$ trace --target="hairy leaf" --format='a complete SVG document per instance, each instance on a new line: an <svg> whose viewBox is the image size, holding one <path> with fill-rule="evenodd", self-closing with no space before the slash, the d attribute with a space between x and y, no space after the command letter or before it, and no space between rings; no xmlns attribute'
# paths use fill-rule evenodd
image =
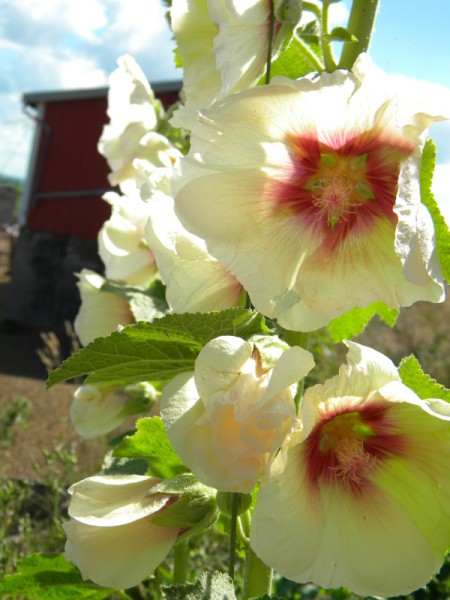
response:
<svg viewBox="0 0 450 600"><path fill-rule="evenodd" d="M113 450L113 457L139 458L144 459L148 462L147 475L168 479L189 471L176 454L167 436L162 420L158 417L146 417L138 420L136 424L137 430L133 435L125 437Z"/></svg>
<svg viewBox="0 0 450 600"><path fill-rule="evenodd" d="M375 314L378 314L387 325L394 327L397 317L398 311L389 307L381 302L376 302L363 309L358 307L331 321L328 326L328 330L334 343L338 343L345 339L351 339L361 333Z"/></svg>
<svg viewBox="0 0 450 600"><path fill-rule="evenodd" d="M429 399L434 398L450 402L450 391L433 379L423 371L418 360L413 354L401 360L399 367L399 374L403 383L410 388L422 399Z"/></svg>
<svg viewBox="0 0 450 600"><path fill-rule="evenodd" d="M232 580L228 575L215 571L213 572L204 572L193 584L177 585L162 588L164 600L236 600L236 597Z"/></svg>
<svg viewBox="0 0 450 600"><path fill-rule="evenodd" d="M25 598L29 600L101 600L110 596L114 590L100 587L89 581L84 581L78 570L73 564L66 562L63 554L55 555L35 554L19 561L16 573L7 576L0 584L0 597L17 598Z"/></svg>
<svg viewBox="0 0 450 600"><path fill-rule="evenodd" d="M47 383L48 387L59 382L89 374L86 383L101 383L111 385L124 385L144 381L154 381L165 382L180 373L193 369L196 358L204 345L213 338L224 335L232 335L247 339L253 335L269 332L261 315L255 311L239 308L233 308L225 311L202 314L171 314L148 323L144 322L128 326L103 338L98 338L65 361L60 368L51 373Z"/></svg>

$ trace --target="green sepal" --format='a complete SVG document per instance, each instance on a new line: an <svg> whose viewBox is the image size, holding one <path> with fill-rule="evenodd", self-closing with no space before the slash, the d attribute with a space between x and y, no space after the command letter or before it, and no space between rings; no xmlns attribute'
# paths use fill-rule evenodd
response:
<svg viewBox="0 0 450 600"><path fill-rule="evenodd" d="M283 23L288 23L295 27L299 24L302 16L302 0L274 0L274 12L275 18L278 22Z"/></svg>
<svg viewBox="0 0 450 600"><path fill-rule="evenodd" d="M175 452L168 438L162 420L156 416L154 417L146 417L139 419L136 423L136 432L129 436L127 436L113 449L113 456L119 458L138 458L146 460L148 465L147 475L168 479L189 471Z"/></svg>
<svg viewBox="0 0 450 600"><path fill-rule="evenodd" d="M417 394L422 400L431 399L440 399L450 403L450 391L423 371L418 360L413 354L402 359L398 369L400 377L403 383Z"/></svg>
<svg viewBox="0 0 450 600"><path fill-rule="evenodd" d="M153 493L172 494L178 497L176 501L166 507L151 519L153 524L163 527L185 529L189 531L182 531L177 540L178 542L212 525L218 517L218 511L215 499L216 491L198 482L192 474L185 474L172 479L163 481L152 488Z"/></svg>
<svg viewBox="0 0 450 600"><path fill-rule="evenodd" d="M361 333L365 328L374 315L378 314L387 325L392 328L395 324L398 315L398 311L388 306L381 302L376 302L365 308L361 308L357 307L338 317L331 321L327 327L333 342L337 343L346 339L350 340Z"/></svg>
<svg viewBox="0 0 450 600"><path fill-rule="evenodd" d="M436 146L432 140L428 139L424 147L423 151L420 175L420 185L421 201L427 208L433 221L436 235L437 248L438 252L443 276L446 281L450 283L450 233L449 228L442 214L431 190L433 176L436 160Z"/></svg>
<svg viewBox="0 0 450 600"><path fill-rule="evenodd" d="M246 512L252 504L253 499L251 493L244 493L228 492L218 491L216 495L216 502L219 509L222 513L228 516L232 517L234 500L237 496L237 515L240 515Z"/></svg>

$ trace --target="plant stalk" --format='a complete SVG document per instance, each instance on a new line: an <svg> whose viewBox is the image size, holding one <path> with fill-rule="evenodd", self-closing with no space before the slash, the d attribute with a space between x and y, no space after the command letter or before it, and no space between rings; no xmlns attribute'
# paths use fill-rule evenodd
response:
<svg viewBox="0 0 450 600"><path fill-rule="evenodd" d="M347 28L350 34L356 37L358 41L352 42L345 42L342 51L339 63L339 68L350 70L359 55L368 50L373 30L378 8L378 0L353 0L352 7Z"/></svg>
<svg viewBox="0 0 450 600"><path fill-rule="evenodd" d="M236 553L236 542L237 526L237 522L238 514L237 516L239 496L237 493L233 493L232 502L231 526L230 533L229 561L229 566L228 573L231 579L234 579L234 573Z"/></svg>
<svg viewBox="0 0 450 600"><path fill-rule="evenodd" d="M175 546L174 553L174 563L173 580L173 584L183 584L187 581L188 577L188 560L189 550L188 541L186 540L181 542L180 542Z"/></svg>

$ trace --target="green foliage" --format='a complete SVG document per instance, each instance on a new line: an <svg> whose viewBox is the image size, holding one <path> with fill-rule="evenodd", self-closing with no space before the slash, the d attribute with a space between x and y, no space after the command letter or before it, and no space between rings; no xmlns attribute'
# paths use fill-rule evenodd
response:
<svg viewBox="0 0 450 600"><path fill-rule="evenodd" d="M158 417L154 417L150 418L146 417L138 420L136 424L137 430L133 435L125 437L113 451L113 456L121 458L138 458L146 460L148 463L147 475L164 478L171 478L182 473L190 471L182 462L174 451L166 433L162 420Z"/></svg>
<svg viewBox="0 0 450 600"><path fill-rule="evenodd" d="M326 36L329 41L355 42L358 41L356 37L349 32L346 28L342 27L336 27Z"/></svg>
<svg viewBox="0 0 450 600"><path fill-rule="evenodd" d="M202 314L172 314L148 323L144 322L129 326L104 338L98 338L63 363L60 368L51 373L47 382L48 388L56 383L89 374L86 383L102 383L110 385L123 385L144 381L167 381L176 375L193 369L195 360L203 346L213 338L223 335L234 335L247 339L253 335L268 332L263 316L255 311L239 308L233 308L225 311Z"/></svg>
<svg viewBox="0 0 450 600"><path fill-rule="evenodd" d="M398 311L389 307L381 302L376 302L363 309L358 307L353 309L341 316L331 321L327 328L331 336L332 340L336 343L340 342L345 339L351 339L361 333L375 314L378 314L386 324L392 327L394 326L398 315Z"/></svg>
<svg viewBox="0 0 450 600"><path fill-rule="evenodd" d="M450 391L433 379L428 375L424 373L416 357L412 355L403 359L399 366L399 374L403 383L410 388L422 399L429 399L434 398L450 402Z"/></svg>
<svg viewBox="0 0 450 600"><path fill-rule="evenodd" d="M236 597L232 580L228 575L216 571L214 572L205 572L193 584L175 585L163 588L163 598L166 600L236 600Z"/></svg>
<svg viewBox="0 0 450 600"><path fill-rule="evenodd" d="M77 568L73 565L66 562L63 555L54 555L36 554L19 561L17 568L17 572L6 577L0 584L0 597L7 595L11 598L25 598L29 600L66 600L77 599L101 600L108 597L113 590L102 588L89 581L83 581Z"/></svg>
<svg viewBox="0 0 450 600"><path fill-rule="evenodd" d="M22 396L14 396L6 403L0 413L0 446L8 446L12 444L14 440L14 431L16 424L26 430L28 425L27 420L31 413L32 409L32 404L30 400Z"/></svg>
<svg viewBox="0 0 450 600"><path fill-rule="evenodd" d="M164 292L161 292L161 286L158 281L147 289L140 288L117 282L111 281L107 281L101 286L101 291L111 293L129 302L131 312L136 321L150 321L155 318L159 318L167 314L169 308L165 300Z"/></svg>
<svg viewBox="0 0 450 600"><path fill-rule="evenodd" d="M437 203L431 190L431 187L436 160L436 146L430 138L426 143L423 152L420 176L420 187L422 203L427 207L433 220L436 234L437 247L438 251L443 275L447 282L450 282L450 232L445 220L440 211Z"/></svg>
<svg viewBox="0 0 450 600"><path fill-rule="evenodd" d="M316 66L309 53L307 48L320 60L321 56L320 45L313 25L309 24L299 30L299 37L294 36L271 64L271 78L280 75L296 79L309 73L316 70Z"/></svg>

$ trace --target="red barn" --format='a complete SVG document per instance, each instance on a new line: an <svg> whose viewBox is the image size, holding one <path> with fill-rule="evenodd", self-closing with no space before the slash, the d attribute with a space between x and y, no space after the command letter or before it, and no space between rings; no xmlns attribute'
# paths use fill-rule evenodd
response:
<svg viewBox="0 0 450 600"><path fill-rule="evenodd" d="M109 169L105 159L97 152L97 144L107 117L107 88L83 90L30 93L23 96L26 112L37 122L20 217L20 233L15 249L12 270L11 298L4 319L10 323L16 322L43 330L60 330L65 320L73 320L80 304L74 273L86 268L102 272L102 264L97 253L97 233L110 214L110 206L100 198L107 191L112 189L108 181ZM166 107L177 101L181 85L178 81L151 85L155 94Z"/></svg>

